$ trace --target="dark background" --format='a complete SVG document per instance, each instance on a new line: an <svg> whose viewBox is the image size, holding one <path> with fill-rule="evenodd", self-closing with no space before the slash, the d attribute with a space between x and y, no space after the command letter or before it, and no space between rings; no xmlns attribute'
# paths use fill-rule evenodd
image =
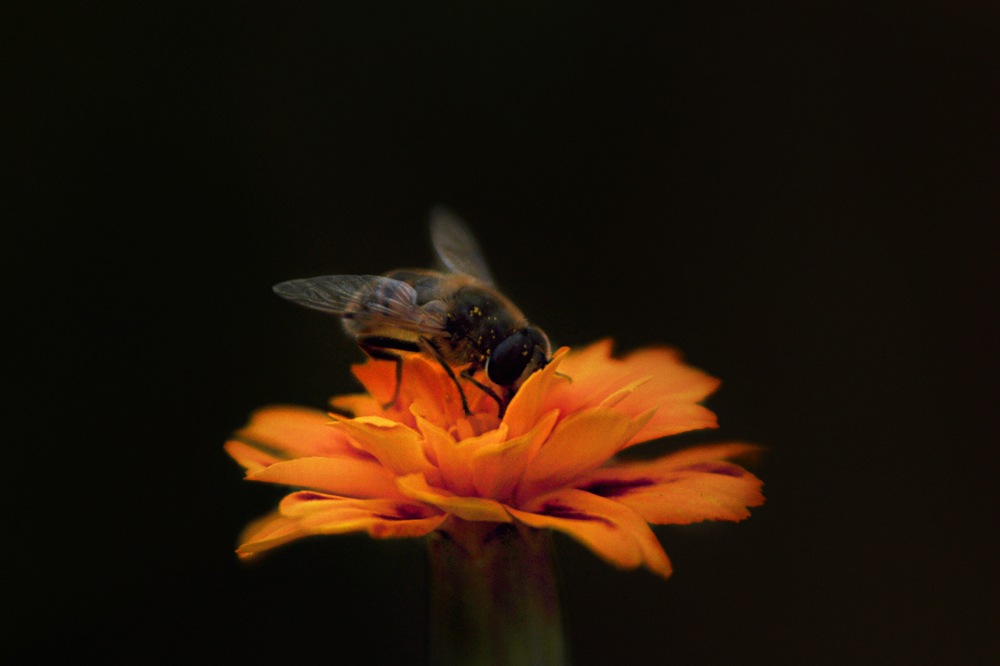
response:
<svg viewBox="0 0 1000 666"><path fill-rule="evenodd" d="M7 471L7 652L96 654L109 662L170 658L233 663L423 663L425 567L420 541L375 542L363 536L316 538L283 548L254 567L240 566L232 552L242 525L276 505L281 489L246 483L220 446L257 406L278 402L322 406L329 395L356 390L346 368L361 356L333 322L280 301L269 287L289 278L429 265L426 212L439 202L455 208L479 234L503 289L559 344L577 345L612 335L621 349L668 342L725 383L709 403L722 428L649 445L651 453L701 441L746 440L770 447L757 469L769 501L746 522L656 529L676 569L671 580L612 569L570 540L557 540L575 663L770 664L991 663L998 655L997 257L1000 12L994 3L565 3L415 7L378 3L305 8L253 3L106 3L76 9L8 4L2 24L4 230L11 328L21 339L8 348L13 393Z"/></svg>

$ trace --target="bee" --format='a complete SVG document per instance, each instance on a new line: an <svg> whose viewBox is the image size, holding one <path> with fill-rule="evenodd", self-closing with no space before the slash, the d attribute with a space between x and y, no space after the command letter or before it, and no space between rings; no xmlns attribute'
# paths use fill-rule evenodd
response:
<svg viewBox="0 0 1000 666"><path fill-rule="evenodd" d="M387 409L398 400L402 375L402 352L421 353L437 361L456 385L466 416L471 414L459 377L489 395L497 404L501 419L510 398L529 375L546 366L551 359L550 341L542 330L529 324L519 309L497 290L475 237L452 211L439 207L431 211L430 232L433 246L445 270L398 269L382 275L333 275L282 282L273 288L278 295L299 305L340 316L345 330L371 359L395 361L395 391ZM484 368L491 383L499 387L504 397L473 376Z"/></svg>

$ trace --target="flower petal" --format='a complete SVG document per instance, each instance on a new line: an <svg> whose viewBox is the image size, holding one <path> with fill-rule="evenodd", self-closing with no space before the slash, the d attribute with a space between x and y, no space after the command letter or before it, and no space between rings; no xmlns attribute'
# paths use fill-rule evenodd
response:
<svg viewBox="0 0 1000 666"><path fill-rule="evenodd" d="M508 501L513 495L524 474L528 461L532 459L550 434L559 416L558 410L553 410L542 417L531 431L519 437L481 447L473 454L470 465L472 480L477 494L504 502Z"/></svg>
<svg viewBox="0 0 1000 666"><path fill-rule="evenodd" d="M384 404L391 400L395 389L395 361L384 361L369 359L364 362L351 366L351 372L365 388L368 394L372 396L378 404Z"/></svg>
<svg viewBox="0 0 1000 666"><path fill-rule="evenodd" d="M651 380L653 377L643 377L629 384L603 399L599 406L605 408L610 409L616 406L623 400L631 395L639 387Z"/></svg>
<svg viewBox="0 0 1000 666"><path fill-rule="evenodd" d="M630 373L653 377L652 394L669 393L674 399L695 402L703 400L715 391L721 382L700 370L684 363L682 354L675 349L662 346L653 346L635 350L625 355L621 360L624 365L629 368Z"/></svg>
<svg viewBox="0 0 1000 666"><path fill-rule="evenodd" d="M545 407L548 395L555 384L569 383L563 378L557 377L556 372L563 360L568 355L569 349L565 347L555 352L551 360L544 369L530 375L508 404L503 420L508 425L510 438L519 437L532 429L542 414L550 412L556 405Z"/></svg>
<svg viewBox="0 0 1000 666"><path fill-rule="evenodd" d="M353 417L370 416L385 416L385 411L379 402L368 394L351 394L332 397L328 402L331 409L335 412L347 414Z"/></svg>
<svg viewBox="0 0 1000 666"><path fill-rule="evenodd" d="M360 498L402 498L394 483L394 475L377 461L371 458L363 459L351 456L301 458L275 463L256 472L248 473L247 480L276 483L312 489L337 495Z"/></svg>
<svg viewBox="0 0 1000 666"><path fill-rule="evenodd" d="M740 444L721 444L690 449L650 462L634 462L611 466L594 471L585 482L576 485L580 489L616 501L633 509L647 521L656 524L687 524L708 520L741 520L750 516L748 507L763 505L764 498L760 491L763 483L752 474L723 459L758 451L757 447Z"/></svg>
<svg viewBox="0 0 1000 666"><path fill-rule="evenodd" d="M282 545L297 538L308 535L296 522L281 515L277 510L267 515L250 523L243 531L239 539L240 545L237 552L242 559L275 547Z"/></svg>
<svg viewBox="0 0 1000 666"><path fill-rule="evenodd" d="M666 455L651 462L666 465L684 466L716 461L735 460L754 461L765 448L757 445L735 442L716 443L683 449Z"/></svg>
<svg viewBox="0 0 1000 666"><path fill-rule="evenodd" d="M434 469L424 452L421 436L418 432L404 425L382 417L372 416L336 422L332 427L348 436L357 447L373 456L388 469L398 475L403 475L415 472L429 472Z"/></svg>
<svg viewBox="0 0 1000 666"><path fill-rule="evenodd" d="M518 520L532 527L556 529L565 533L584 544L604 560L621 569L632 569L643 565L664 578L671 576L671 568L668 558L646 521L629 508L610 500L578 490L563 489L535 499L523 510L509 509L510 513Z"/></svg>
<svg viewBox="0 0 1000 666"><path fill-rule="evenodd" d="M441 477L441 484L457 494L471 496L474 492L469 471L469 456L461 454L458 449L459 445L448 431L434 423L417 415L414 409L417 427L423 436L425 452L430 461L438 467Z"/></svg>
<svg viewBox="0 0 1000 666"><path fill-rule="evenodd" d="M422 474L413 474L397 479L397 485L404 495L417 501L435 506L441 510L467 521L511 522L511 518L502 504L490 499L475 497L466 497L456 496L448 492L429 486L426 480Z"/></svg>
<svg viewBox="0 0 1000 666"><path fill-rule="evenodd" d="M635 418L615 410L598 407L586 410L569 416L557 424L548 439L529 463L522 484L518 491L519 504L532 496L545 493L565 485L575 478L596 469L615 455L630 438L647 423L653 415L652 411Z"/></svg>
<svg viewBox="0 0 1000 666"><path fill-rule="evenodd" d="M572 382L555 386L552 392L552 397L580 409L595 405L597 401L632 382L645 377L651 377L653 386L646 387L645 391L651 395L668 393L673 401L699 402L709 395L718 387L719 381L703 372L684 363L680 351L662 346L648 347L633 351L620 358L611 358L613 344L610 339L605 339L569 354L563 363L561 371L572 378Z"/></svg>
<svg viewBox="0 0 1000 666"><path fill-rule="evenodd" d="M560 408L566 415L596 406L622 389L642 379L650 379L634 388L631 395L615 408L636 417L654 407L659 408L650 423L632 439L631 444L690 430L716 426L715 414L698 404L718 387L719 381L703 372L683 363L678 351L664 347L645 348L626 355L620 359L611 358L612 344L610 340L603 340L567 356L559 371L571 377L573 382L553 384L545 399L546 408Z"/></svg>
<svg viewBox="0 0 1000 666"><path fill-rule="evenodd" d="M692 404L660 402L656 413L650 421L648 425L635 435L626 445L629 446L671 435L694 430L718 427L717 419L714 413L699 404ZM636 407L647 404L655 404L655 400L646 400L627 405L627 412L632 413Z"/></svg>
<svg viewBox="0 0 1000 666"><path fill-rule="evenodd" d="M224 446L224 450L237 462L247 470L247 474L249 475L262 469L283 459L237 440L229 440Z"/></svg>
<svg viewBox="0 0 1000 666"><path fill-rule="evenodd" d="M440 514L430 507L414 502L380 499L362 499L346 498L307 491L301 491L287 496L281 502L279 510L283 516L296 522L299 527L310 534L338 534L359 531L364 531L376 538L409 537L423 536L433 530L447 518L447 514Z"/></svg>
<svg viewBox="0 0 1000 666"><path fill-rule="evenodd" d="M404 354L399 395L393 404L384 409L380 407L391 400L396 387L394 362L370 360L363 364L353 366L352 371L374 398L381 411L375 411L370 403L366 405L356 403L352 406L365 408L369 415L381 415L412 427L414 423L411 410L416 408L420 415L443 427L463 417L464 413L457 387L454 382L442 369L438 363L419 354ZM465 391L471 410L477 411L482 408L481 402L485 396L481 391ZM337 403L338 407L345 403Z"/></svg>
<svg viewBox="0 0 1000 666"><path fill-rule="evenodd" d="M325 413L318 410L289 406L269 406L256 411L246 426L232 435L234 439L276 458L334 455L338 453L354 453L354 449L344 434L330 427L333 420Z"/></svg>
<svg viewBox="0 0 1000 666"><path fill-rule="evenodd" d="M396 408L407 411L405 417L410 418L411 407L434 422L444 426L465 415L455 382L445 373L437 362L418 355L412 355L405 360L403 370L404 378Z"/></svg>

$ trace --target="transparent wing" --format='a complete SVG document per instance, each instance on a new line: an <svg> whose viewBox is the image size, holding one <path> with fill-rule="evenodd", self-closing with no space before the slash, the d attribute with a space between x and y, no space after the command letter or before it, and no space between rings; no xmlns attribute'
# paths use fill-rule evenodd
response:
<svg viewBox="0 0 1000 666"><path fill-rule="evenodd" d="M354 327L394 327L420 333L436 334L444 330L444 321L441 314L426 310L417 304L417 291L410 285L401 281L381 276L334 275L287 281L274 286L273 290L280 296L294 303L313 309L337 315L351 322Z"/></svg>
<svg viewBox="0 0 1000 666"><path fill-rule="evenodd" d="M357 306L358 298L363 298L378 281L385 279L378 276L336 275L286 281L274 286L273 291L280 296L294 303L310 308L334 314L340 316Z"/></svg>
<svg viewBox="0 0 1000 666"><path fill-rule="evenodd" d="M452 210L439 206L432 209L430 216L430 229L433 246L444 265L453 272L470 275L492 285L493 278L482 255L478 242L460 218Z"/></svg>

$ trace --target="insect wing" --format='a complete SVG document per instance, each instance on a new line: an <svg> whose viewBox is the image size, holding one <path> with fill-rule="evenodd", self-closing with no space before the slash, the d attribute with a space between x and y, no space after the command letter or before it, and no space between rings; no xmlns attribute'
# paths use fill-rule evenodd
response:
<svg viewBox="0 0 1000 666"><path fill-rule="evenodd" d="M443 207L435 207L430 214L430 229L433 246L444 265L453 272L470 275L488 284L493 285L493 278L482 255L478 242L460 218L452 211Z"/></svg>
<svg viewBox="0 0 1000 666"><path fill-rule="evenodd" d="M338 315L342 315L354 307L359 297L362 297L379 278L378 276L336 275L286 281L274 286L273 291L285 299L302 306Z"/></svg>
<svg viewBox="0 0 1000 666"><path fill-rule="evenodd" d="M287 281L273 287L275 293L292 302L309 308L341 316L359 326L384 327L395 327L419 333L437 334L445 327L440 314L430 312L417 305L417 292L412 286L404 282L381 276L334 275Z"/></svg>

